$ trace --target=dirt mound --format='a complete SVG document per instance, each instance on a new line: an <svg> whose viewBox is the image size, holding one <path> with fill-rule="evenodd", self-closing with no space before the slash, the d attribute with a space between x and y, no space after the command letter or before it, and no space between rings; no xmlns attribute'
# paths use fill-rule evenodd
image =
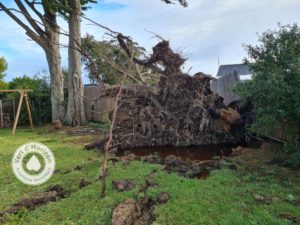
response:
<svg viewBox="0 0 300 225"><path fill-rule="evenodd" d="M83 178L81 178L79 184L79 188L83 188L91 184L92 183Z"/></svg>
<svg viewBox="0 0 300 225"><path fill-rule="evenodd" d="M146 194L148 189L156 185L153 181L153 179L157 171L158 170L152 170L149 174L145 176L145 182L140 188L139 192L144 194L145 197L141 198L137 200L132 199L128 199L122 202L113 210L112 215L112 225L148 225L152 224L155 219L154 215L154 211L155 205L166 203L169 199L169 194L165 192L160 193L155 199L148 198ZM123 184L127 182L122 181Z"/></svg>
<svg viewBox="0 0 300 225"><path fill-rule="evenodd" d="M4 212L0 213L0 215L9 214L13 214L17 213L22 209L24 208L29 210L33 210L39 207L48 203L49 202L57 201L58 199L65 198L68 194L61 185L56 185L48 188L43 192L35 194L35 195L29 198L25 198L16 203L11 206L11 208Z"/></svg>
<svg viewBox="0 0 300 225"><path fill-rule="evenodd" d="M154 215L154 211L155 205L166 203L169 199L169 194L165 192L163 192L158 195L156 200L152 200L151 198L145 197L138 200L130 199L128 199L122 202L113 210L112 217L112 225L150 225L154 222L155 218Z"/></svg>
<svg viewBox="0 0 300 225"><path fill-rule="evenodd" d="M112 180L112 185L113 189L114 189L121 192L125 191L129 191L133 189L135 185L134 184L131 180L114 180L113 182Z"/></svg>
<svg viewBox="0 0 300 225"><path fill-rule="evenodd" d="M151 225L154 220L153 212L154 208L154 201L146 197L137 201L132 199L125 200L125 201L121 203L113 210L112 217L112 225Z"/></svg>

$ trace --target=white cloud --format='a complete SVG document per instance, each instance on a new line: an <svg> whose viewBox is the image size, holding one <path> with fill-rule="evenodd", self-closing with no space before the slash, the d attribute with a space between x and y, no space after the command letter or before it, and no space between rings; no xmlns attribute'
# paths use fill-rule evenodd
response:
<svg viewBox="0 0 300 225"><path fill-rule="evenodd" d="M94 20L115 30L131 36L141 45L146 47L150 51L152 46L158 41L150 38L154 36L144 30L146 29L152 31L162 36L170 41L172 47L176 50L183 51L184 56L189 57L189 61L185 65L186 70L193 66L192 73L202 71L207 73L214 74L217 72L217 61L219 56L222 64L233 63L238 63L247 55L242 46L243 43L253 44L257 43L257 37L256 32L260 33L270 28L275 28L278 21L283 24L297 22L300 18L298 10L300 6L300 1L296 0L263 0L259 1L247 0L238 1L236 0L190 0L189 8L184 8L177 5L166 5L159 0L107 0L106 3L113 2L127 5L125 9L103 11L97 10L95 6L85 14ZM26 36L23 31L12 21L7 16L0 12L0 24L1 28L0 41L0 53L9 58L10 71L23 69L37 72L47 68L45 57L41 49L33 43L28 41ZM89 32L98 38L102 38L103 31L95 26L87 25L89 22L83 20L82 27L82 34ZM63 64L67 66L67 52L62 50ZM67 42L66 38L62 38L63 42ZM63 28L68 27L63 22ZM20 59L24 60L23 62L15 61ZM17 53L14 57L11 52Z"/></svg>

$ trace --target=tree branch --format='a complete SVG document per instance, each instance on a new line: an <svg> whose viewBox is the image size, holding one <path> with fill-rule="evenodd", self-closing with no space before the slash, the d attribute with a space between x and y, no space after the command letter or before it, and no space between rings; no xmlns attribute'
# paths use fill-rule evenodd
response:
<svg viewBox="0 0 300 225"><path fill-rule="evenodd" d="M30 15L28 11L21 1L19 0L15 0L15 2L23 14L24 16L32 27L40 36L41 37L43 37L45 33L41 28Z"/></svg>
<svg viewBox="0 0 300 225"><path fill-rule="evenodd" d="M188 4L187 0L175 0L177 1L184 7L187 7L188 5ZM161 0L167 4L175 4L174 1L174 0Z"/></svg>
<svg viewBox="0 0 300 225"><path fill-rule="evenodd" d="M118 109L118 103L120 99L125 81L128 74L132 66L133 62L133 58L131 56L130 61L130 63L127 69L123 74L123 78L116 97L114 111L113 109L112 121L109 132L109 137L104 147L104 157L102 165L102 181L101 196L102 198L105 197L106 191L106 182L107 168L107 164L108 152L111 147L113 139L113 131L115 124L117 111ZM133 51L133 48L130 50ZM133 54L134 53L130 54L133 55Z"/></svg>
<svg viewBox="0 0 300 225"><path fill-rule="evenodd" d="M29 0L25 0L25 1L29 7L30 7L33 12L35 12L35 13L40 19L43 23L44 25L45 23L45 19L41 13L35 8L35 4L38 4L34 1L30 2Z"/></svg>
<svg viewBox="0 0 300 225"><path fill-rule="evenodd" d="M15 11L21 13L23 13L15 9L11 9L7 8L0 2L0 9L1 9L10 17L19 25L26 31L26 34L40 45L43 47L44 46L42 41L39 35L37 34L32 30L25 24L14 14L10 11Z"/></svg>

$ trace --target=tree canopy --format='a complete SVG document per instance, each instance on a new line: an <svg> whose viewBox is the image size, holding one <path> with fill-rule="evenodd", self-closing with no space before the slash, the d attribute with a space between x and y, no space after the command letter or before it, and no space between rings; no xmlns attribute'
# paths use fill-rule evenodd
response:
<svg viewBox="0 0 300 225"><path fill-rule="evenodd" d="M88 77L92 83L100 79L104 82L111 85L115 84L119 84L121 79L122 71L126 69L130 63L130 59L126 54L121 48L115 40L107 41L98 41L91 35L87 34L82 40L82 47L86 53L90 56L90 59L86 58L83 58L83 61L85 69L88 73ZM139 58L144 57L145 53L145 49L137 45L137 43L134 43L134 51L135 57ZM134 76L138 74L136 68L132 68L130 72L131 79L127 81L129 82L138 81L138 76L135 80ZM92 59L94 63L90 63Z"/></svg>
<svg viewBox="0 0 300 225"><path fill-rule="evenodd" d="M5 74L4 72L7 70L7 63L4 57L1 57L0 60L0 80L2 80L4 78Z"/></svg>
<svg viewBox="0 0 300 225"><path fill-rule="evenodd" d="M5 71L7 70L7 63L4 57L1 57L0 60L0 89L7 89L8 85L3 79L5 75Z"/></svg>
<svg viewBox="0 0 300 225"><path fill-rule="evenodd" d="M291 151L297 152L300 157L300 27L296 24L283 26L279 25L279 30L268 30L259 37L259 45L254 46L248 45L246 47L249 56L246 62L252 62L249 64L254 73L253 80L243 82L235 89L244 101L249 101L254 105L257 118L256 124L253 125L251 129L258 133L263 133L267 131L273 131L283 125L287 126L288 134L288 140L287 149Z"/></svg>

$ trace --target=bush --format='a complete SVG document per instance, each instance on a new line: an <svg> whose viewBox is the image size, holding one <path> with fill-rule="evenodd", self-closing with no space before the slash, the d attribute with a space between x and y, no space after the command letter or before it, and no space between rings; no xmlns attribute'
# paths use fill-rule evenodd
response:
<svg viewBox="0 0 300 225"><path fill-rule="evenodd" d="M50 85L45 76L40 78L40 77L36 75L32 78L25 75L23 77L19 77L12 80L9 84L9 89L31 89L34 91L29 93L29 98L31 110L33 121L35 125L40 125L52 122L51 121L51 92ZM28 125L28 117L25 105L23 102L22 113L20 114L19 123L21 125ZM15 98L18 103L19 97L19 93L13 93L6 96L9 99Z"/></svg>
<svg viewBox="0 0 300 225"><path fill-rule="evenodd" d="M268 30L259 37L259 45L255 46L249 45L245 47L248 51L248 59L244 60L248 63L255 74L252 80L240 83L235 89L243 101L250 101L254 106L257 118L256 123L251 126L250 130L263 135L266 131L271 132L278 128L278 125L283 124L287 126L287 143L284 148L289 152L300 154L300 30L297 24L284 26L279 25L279 30Z"/></svg>

